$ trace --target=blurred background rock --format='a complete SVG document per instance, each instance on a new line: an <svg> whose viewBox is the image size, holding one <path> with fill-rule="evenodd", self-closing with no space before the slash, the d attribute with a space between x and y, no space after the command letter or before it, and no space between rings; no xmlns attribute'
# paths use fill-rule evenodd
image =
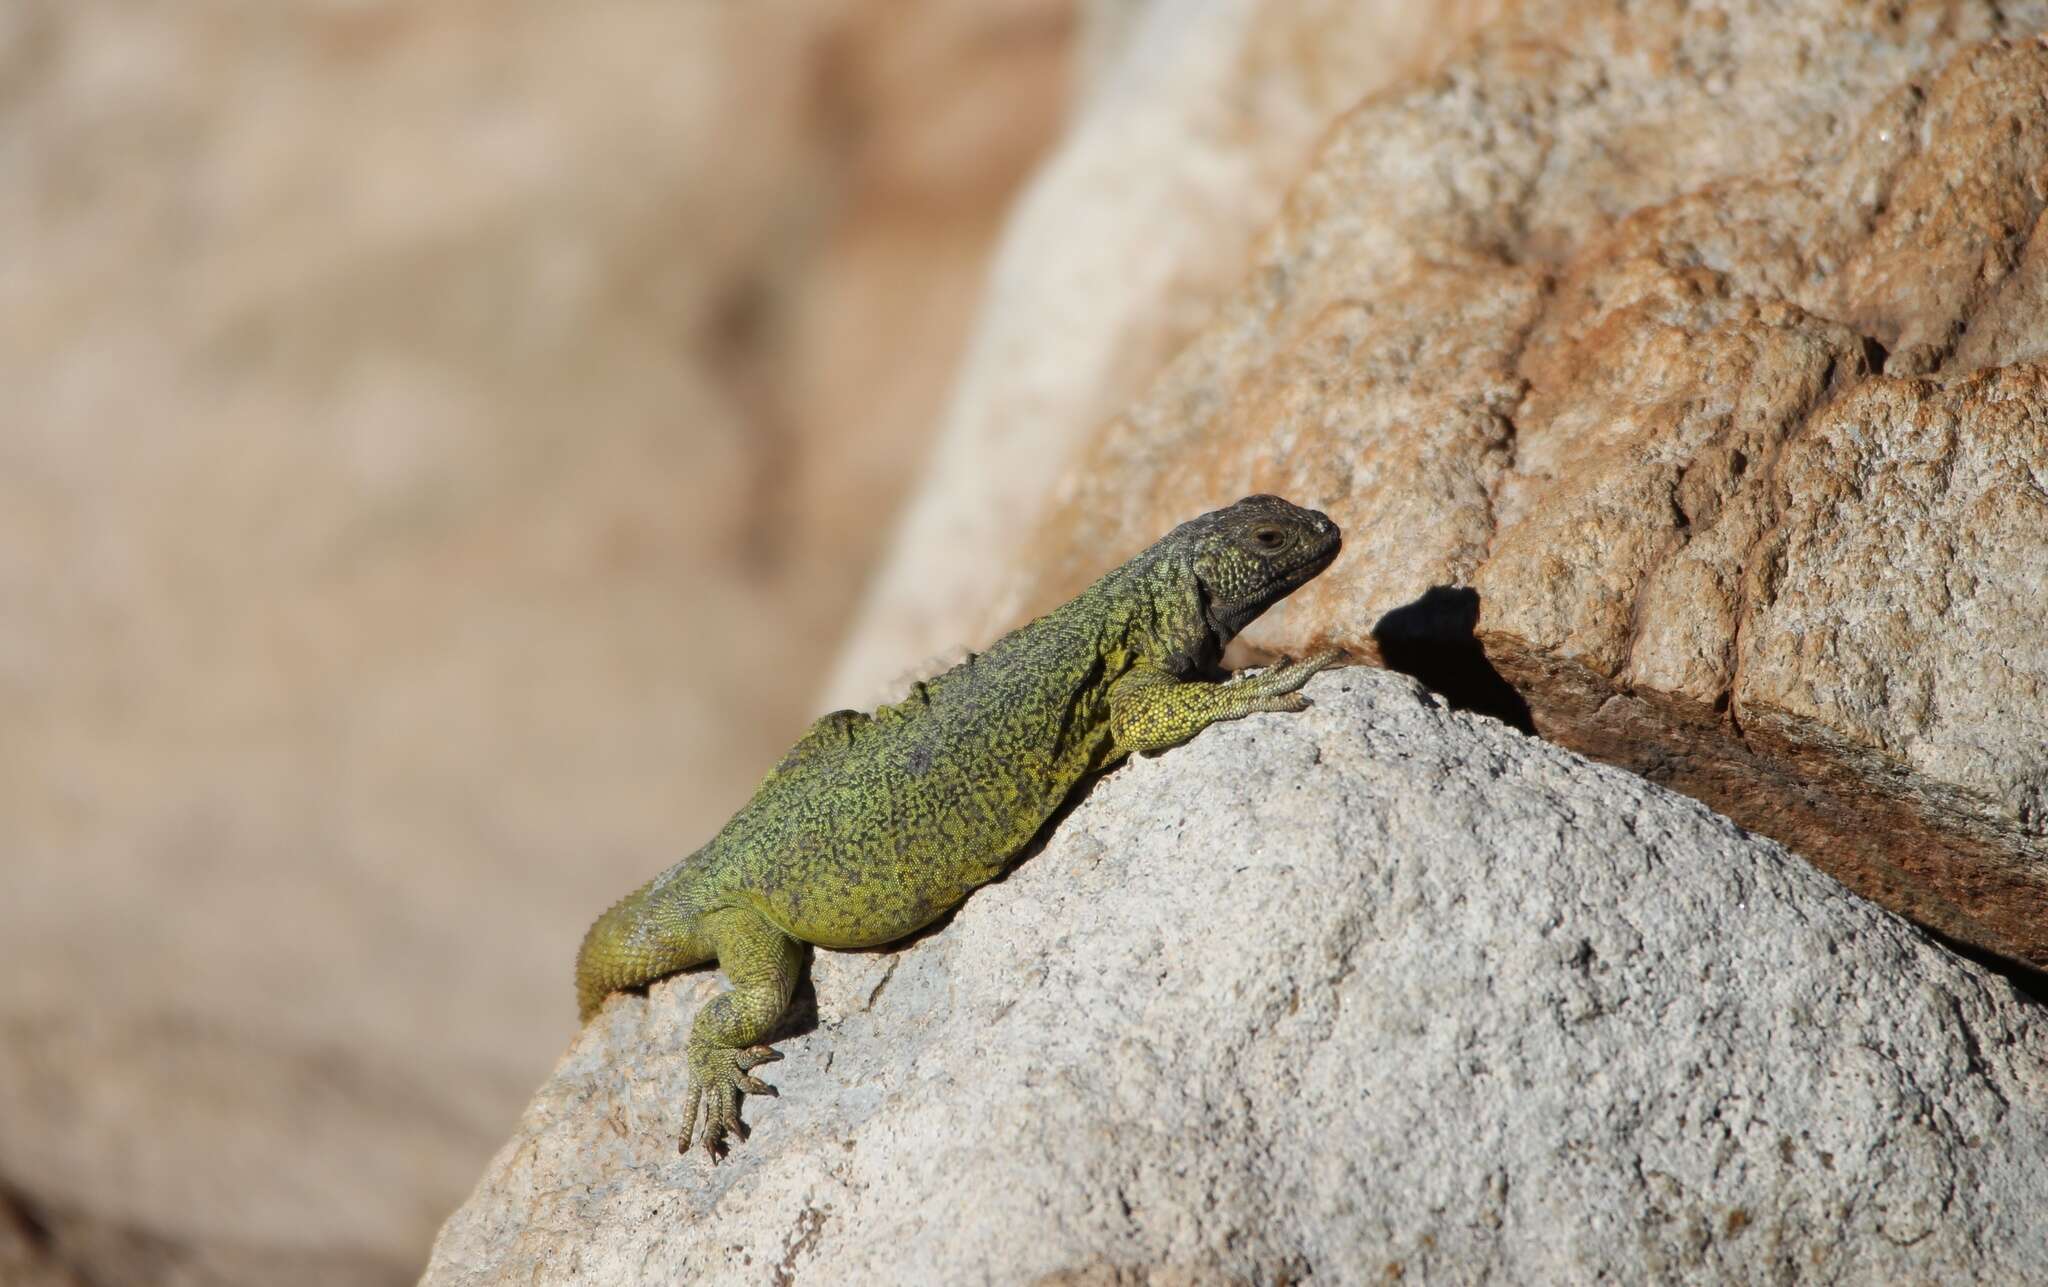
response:
<svg viewBox="0 0 2048 1287"><path fill-rule="evenodd" d="M0 1101L0 1281L405 1282L574 1027L568 968L578 935L603 902L699 842L795 734L936 416L1007 201L1063 119L1077 25L1066 0L796 3L231 0L10 0L0 15Z"/></svg>

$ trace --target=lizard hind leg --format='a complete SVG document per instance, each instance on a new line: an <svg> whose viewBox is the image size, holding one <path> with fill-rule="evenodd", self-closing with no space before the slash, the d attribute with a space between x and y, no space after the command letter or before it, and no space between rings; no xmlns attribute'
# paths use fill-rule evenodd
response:
<svg viewBox="0 0 2048 1287"><path fill-rule="evenodd" d="M749 1074L755 1066L782 1058L779 1053L761 1043L786 1012L803 964L804 943L779 930L753 911L729 909L707 914L703 919L723 970L733 986L701 1007L693 1022L686 1049L689 1077L684 1125L678 1151L689 1151L701 1109L704 1121L703 1144L714 1163L724 1155L727 1132L744 1139L746 1131L738 1113L741 1093L774 1096L776 1090Z"/></svg>
<svg viewBox="0 0 2048 1287"><path fill-rule="evenodd" d="M613 905L590 926L579 951L575 973L580 1019L589 1020L612 992L641 985L714 958L714 948L699 927L699 918L658 877Z"/></svg>

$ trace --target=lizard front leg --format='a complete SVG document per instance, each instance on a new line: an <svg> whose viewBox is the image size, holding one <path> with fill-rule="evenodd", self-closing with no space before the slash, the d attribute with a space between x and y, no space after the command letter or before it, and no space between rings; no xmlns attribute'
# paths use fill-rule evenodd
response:
<svg viewBox="0 0 2048 1287"><path fill-rule="evenodd" d="M729 908L702 917L704 934L715 944L717 959L733 986L704 1005L694 1019L686 1048L689 1075L688 1103L678 1151L689 1151L701 1107L704 1115L703 1143L714 1163L724 1155L727 1132L745 1138L739 1112L740 1093L773 1096L775 1089L749 1074L752 1068L783 1057L759 1041L770 1032L787 1008L802 966L803 944L775 928L754 912Z"/></svg>
<svg viewBox="0 0 2048 1287"><path fill-rule="evenodd" d="M1295 712L1306 708L1308 701L1297 692L1311 676L1343 657L1341 651L1331 650L1301 661L1284 663L1259 673L1236 676L1222 683L1184 682L1157 667L1142 663L1118 679L1110 689L1110 722L1117 756L1177 746L1211 723L1263 712Z"/></svg>

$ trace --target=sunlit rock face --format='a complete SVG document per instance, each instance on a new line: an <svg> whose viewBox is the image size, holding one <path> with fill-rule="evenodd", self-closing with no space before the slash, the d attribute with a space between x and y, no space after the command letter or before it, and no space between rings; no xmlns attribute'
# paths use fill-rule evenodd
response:
<svg viewBox="0 0 2048 1287"><path fill-rule="evenodd" d="M1177 1283L1315 1281L2033 1281L2048 1272L2048 1027L2041 1007L1790 854L1684 797L1431 699L1409 678L1359 668L1318 677L1308 713L1214 726L1185 746L1113 770L1007 879L976 892L946 925L893 953L815 955L815 1015L778 1040L777 1097L744 1104L752 1135L717 1168L679 1153L690 1014L723 984L699 974L612 999L569 1050L434 1248L430 1287L516 1282Z"/></svg>
<svg viewBox="0 0 2048 1287"><path fill-rule="evenodd" d="M2007 957L2048 964L2048 349L2048 97L2043 5L1830 3L1614 6L1560 1L1522 5L1434 74L1343 115L1251 255L1241 288L1143 396L1081 449L999 588L972 602L984 634L1054 602L1174 520L1246 491L1272 491L1327 510L1348 534L1339 563L1248 635L1269 654L1331 640L1373 649L1448 691L1514 691L1485 708L1708 802L1929 927Z"/></svg>

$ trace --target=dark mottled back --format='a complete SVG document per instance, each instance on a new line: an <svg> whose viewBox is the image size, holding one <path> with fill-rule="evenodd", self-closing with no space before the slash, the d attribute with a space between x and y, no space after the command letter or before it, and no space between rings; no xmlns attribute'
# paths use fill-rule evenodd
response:
<svg viewBox="0 0 2048 1287"><path fill-rule="evenodd" d="M1108 690L1121 676L1143 663L1181 677L1216 665L1224 645L1250 621L1329 565L1342 540L1328 516L1259 494L1186 522L1066 604L869 716L844 711L822 719L702 855L707 897L722 885L809 942L852 947L908 933L1003 868L1034 835L1082 778L1114 761Z"/></svg>

